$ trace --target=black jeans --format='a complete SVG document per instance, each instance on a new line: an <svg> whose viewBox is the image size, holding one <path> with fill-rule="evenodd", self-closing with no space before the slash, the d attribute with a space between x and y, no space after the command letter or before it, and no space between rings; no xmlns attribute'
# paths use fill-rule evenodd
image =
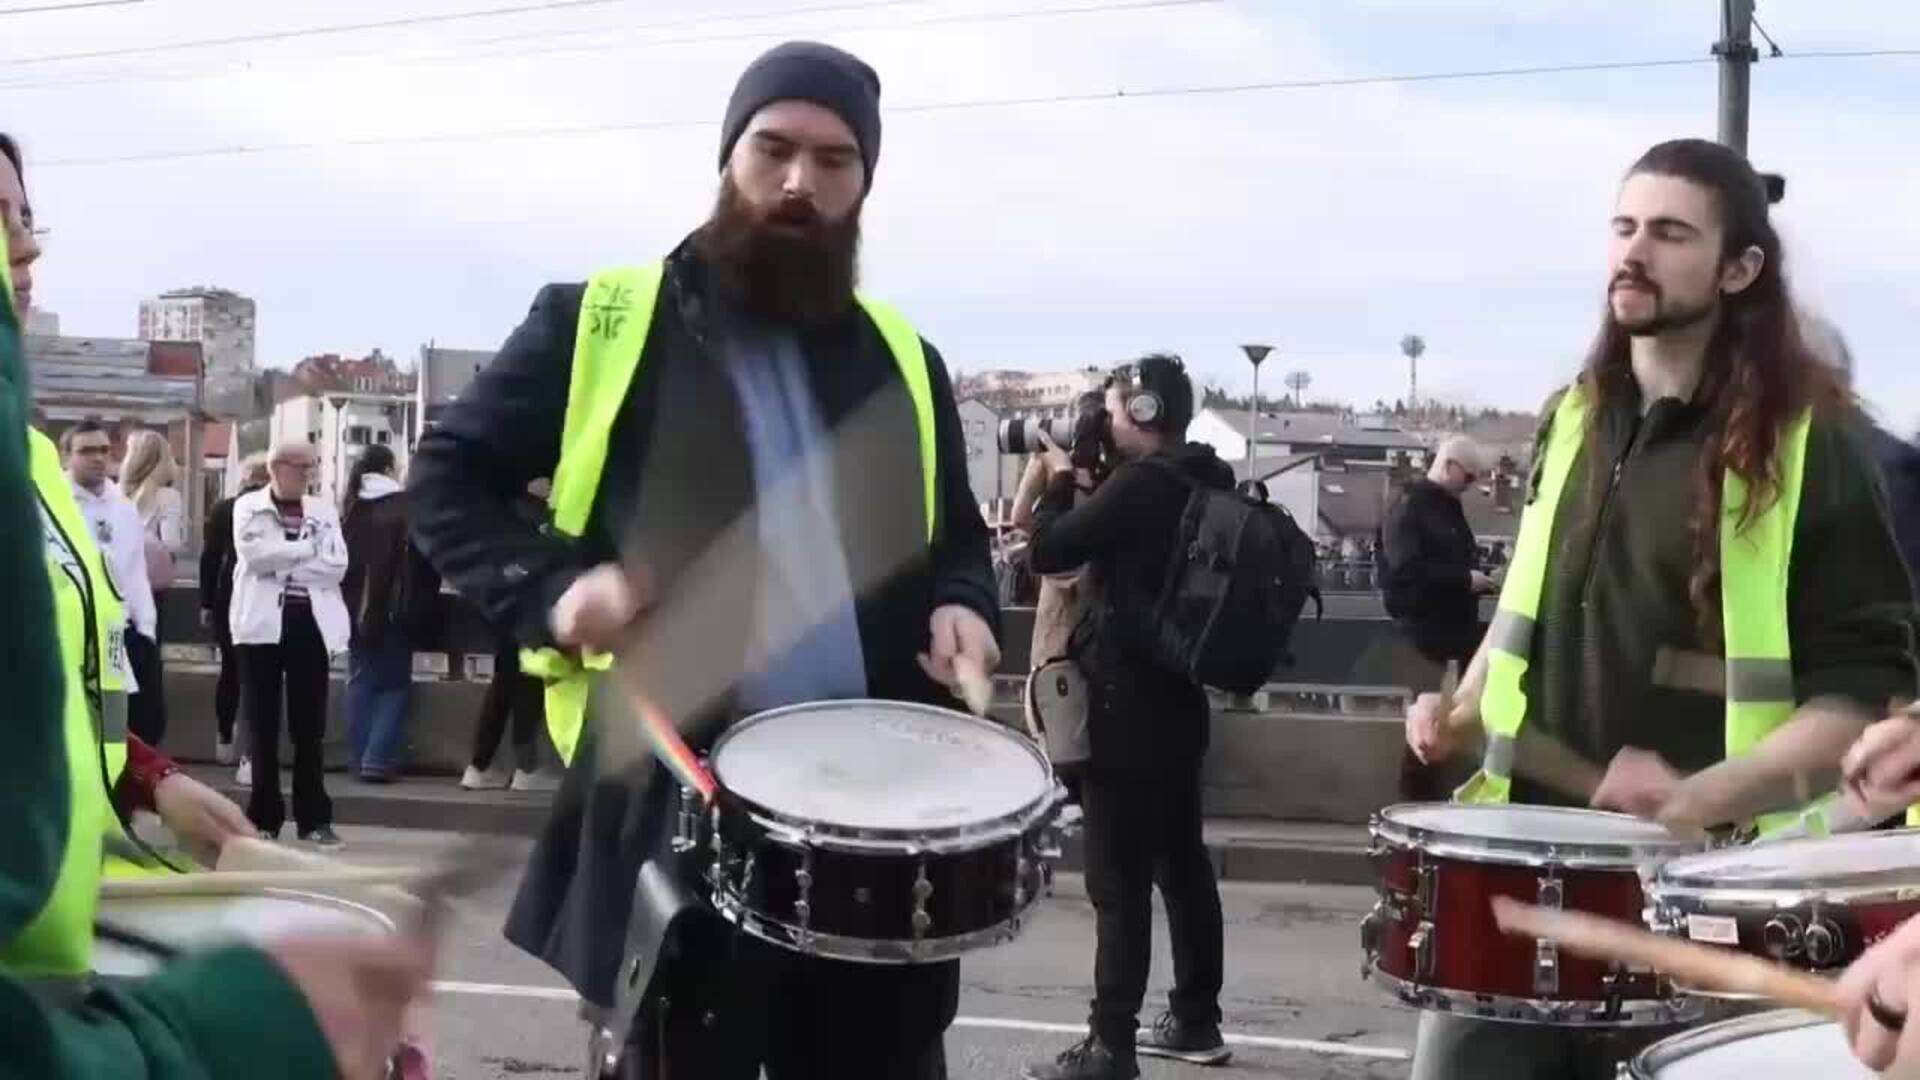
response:
<svg viewBox="0 0 1920 1080"><path fill-rule="evenodd" d="M1220 1023L1219 997L1223 981L1223 918L1212 862L1203 843L1199 768L1196 762L1191 768L1163 773L1117 774L1094 769L1082 781L1086 888L1096 913L1095 997L1089 1026L1105 1043L1118 1048L1132 1048L1150 970L1152 922L1151 889L1158 883L1167 914L1175 969L1169 1008L1181 1022L1203 1025Z"/></svg>
<svg viewBox="0 0 1920 1080"><path fill-rule="evenodd" d="M544 683L520 671L517 642L501 641L495 652L492 679L483 698L471 759L473 768L483 771L490 768L511 716L517 766L529 772L535 768L535 745L540 724L544 722Z"/></svg>
<svg viewBox="0 0 1920 1080"><path fill-rule="evenodd" d="M165 734L167 720L164 699L164 676L159 644L137 632L130 623L125 630L125 644L127 659L139 692L130 695L127 704L128 730L150 746L159 747Z"/></svg>
<svg viewBox="0 0 1920 1080"><path fill-rule="evenodd" d="M281 641L278 645L238 645L243 685L243 709L248 722L253 782L247 808L248 816L258 828L276 834L285 822L286 810L279 781L279 746L283 698L293 755L293 816L301 834L332 823L332 805L324 787L323 751L329 683L329 655L308 604L290 603L283 607Z"/></svg>
<svg viewBox="0 0 1920 1080"><path fill-rule="evenodd" d="M943 1038L957 1011L959 961L912 966L864 964L810 957L749 937L714 917L693 920L659 977L663 990L643 1008L623 1063L622 1080L757 1080L763 1067L767 1080L944 1080L947 1075Z"/></svg>
<svg viewBox="0 0 1920 1080"><path fill-rule="evenodd" d="M220 666L216 686L215 705L218 740L229 744L234 741L241 694L239 662L227 623L223 618L215 620L213 627Z"/></svg>

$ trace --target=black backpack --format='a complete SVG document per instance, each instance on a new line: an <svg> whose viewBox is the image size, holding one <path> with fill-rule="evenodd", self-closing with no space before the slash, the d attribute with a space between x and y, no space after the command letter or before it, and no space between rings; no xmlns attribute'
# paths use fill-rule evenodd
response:
<svg viewBox="0 0 1920 1080"><path fill-rule="evenodd" d="M1172 560L1147 622L1153 653L1163 664L1200 684L1233 693L1251 694L1267 683L1279 665L1293 663L1289 641L1309 596L1316 602L1317 619L1324 611L1316 581L1316 548L1286 509L1233 491L1196 484L1169 461L1148 460L1176 472L1191 487Z"/></svg>

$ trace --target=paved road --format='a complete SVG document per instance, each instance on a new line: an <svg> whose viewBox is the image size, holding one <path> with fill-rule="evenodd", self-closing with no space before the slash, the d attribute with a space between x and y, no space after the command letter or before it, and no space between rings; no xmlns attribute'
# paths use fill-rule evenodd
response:
<svg viewBox="0 0 1920 1080"><path fill-rule="evenodd" d="M1155 1062L1145 1063L1145 1077L1329 1078L1383 1080L1405 1076L1415 1019L1358 978L1357 920L1371 902L1369 890L1350 887L1233 884L1222 889L1227 919L1228 983L1223 1003L1230 1037L1237 1040L1234 1068L1226 1072ZM574 1005L548 970L503 942L498 932L514 883L505 881L457 905L433 1011L433 1040L438 1076L455 1080L575 1076L584 1054ZM965 963L960 1022L948 1037L950 1072L958 1080L1018 1077L1021 1065L1075 1042L1084 1021L1093 937L1092 913L1077 878L1068 876L1016 943L972 957ZM374 864L419 862L452 840L450 834L346 827L346 859ZM1163 1003L1171 965L1160 928L1149 1011Z"/></svg>

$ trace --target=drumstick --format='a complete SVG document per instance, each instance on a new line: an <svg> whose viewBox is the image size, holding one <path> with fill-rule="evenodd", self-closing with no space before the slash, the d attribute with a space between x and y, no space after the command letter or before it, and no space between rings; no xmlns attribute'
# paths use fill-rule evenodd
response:
<svg viewBox="0 0 1920 1080"><path fill-rule="evenodd" d="M1539 784L1565 796L1589 802L1600 784L1604 774L1600 768L1552 736L1533 727L1523 725L1515 739L1512 774ZM1440 687L1443 722L1451 733L1458 735L1478 733L1481 725L1468 720L1456 719L1454 705L1460 678L1458 660L1448 660Z"/></svg>
<svg viewBox="0 0 1920 1080"><path fill-rule="evenodd" d="M1495 896L1491 902L1496 921L1505 933L1554 941L1575 954L1658 970L1700 990L1762 997L1774 1002L1834 1017L1840 1014L1839 994L1833 981L1742 953L1665 937L1629 924L1577 911L1544 908L1523 904L1507 896Z"/></svg>
<svg viewBox="0 0 1920 1080"><path fill-rule="evenodd" d="M100 882L99 895L105 898L146 898L155 897L229 895L279 888L316 890L321 889L405 884L426 879L434 873L434 868L362 868L357 867L310 871L216 871L145 878L106 878Z"/></svg>
<svg viewBox="0 0 1920 1080"><path fill-rule="evenodd" d="M958 685L956 692L975 716L986 717L992 700L993 690L992 680L982 665L970 657L956 656L953 663Z"/></svg>
<svg viewBox="0 0 1920 1080"><path fill-rule="evenodd" d="M687 787L710 793L714 782L689 746L681 726L701 719L754 668L783 653L811 629L842 613L846 595L824 588L821 580L792 581L774 597L760 596L759 653L740 663L737 636L742 587L761 573L762 557L758 514L750 509L728 524L684 569L617 650L613 671L621 702L633 713L626 724L599 720L599 773L612 776L649 750ZM899 508L868 498L847 509L849 527L872 534L863 559L847 559L848 587L856 598L883 584L926 553L926 534L901 525ZM876 395L837 424L826 446L809 454L860 462L898 453L885 395ZM790 467L762 497L769 500L804 498L809 469Z"/></svg>

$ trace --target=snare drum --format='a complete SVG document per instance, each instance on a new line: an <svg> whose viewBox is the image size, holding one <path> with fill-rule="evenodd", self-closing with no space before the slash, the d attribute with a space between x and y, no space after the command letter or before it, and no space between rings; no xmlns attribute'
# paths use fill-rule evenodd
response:
<svg viewBox="0 0 1920 1080"><path fill-rule="evenodd" d="M799 952L869 963L916 963L948 959L1014 938L1025 914L1051 883L1051 863L1061 855L1055 820L1064 795L1043 755L1030 741L999 724L933 706L860 699L793 706L751 716L723 733L708 757L718 789L709 814L683 814L678 846L685 849L704 842L712 856L708 877L716 910L750 934Z"/></svg>
<svg viewBox="0 0 1920 1080"><path fill-rule="evenodd" d="M1812 1014L1788 1010L1746 1016L1682 1032L1654 1044L1619 1069L1621 1077L1636 1080L1752 1080L1769 1077L1788 1077L1824 1080L1871 1080L1876 1076L1852 1055L1840 1026Z"/></svg>
<svg viewBox="0 0 1920 1080"><path fill-rule="evenodd" d="M1772 958L1815 972L1842 968L1920 909L1920 829L1769 842L1678 858L1662 866L1647 886L1651 901L1647 920L1657 931Z"/></svg>
<svg viewBox="0 0 1920 1080"><path fill-rule="evenodd" d="M295 935L381 937L395 934L394 922L376 910L347 900L289 890L271 890L249 895L103 898L98 907L99 920L183 951L241 942L255 944ZM96 940L93 968L96 974L113 977L138 977L159 971L165 959L147 951L103 937Z"/></svg>
<svg viewBox="0 0 1920 1080"><path fill-rule="evenodd" d="M1697 1017L1701 1005L1681 998L1655 974L1561 953L1554 943L1503 934L1489 906L1496 896L1640 923L1644 906L1638 866L1696 849L1658 825L1618 814L1540 806L1428 804L1393 805L1376 814L1371 828L1380 899L1363 924L1364 974L1376 976L1402 1000L1417 1007L1495 1020L1563 1025L1632 1026L1675 1023Z"/></svg>

